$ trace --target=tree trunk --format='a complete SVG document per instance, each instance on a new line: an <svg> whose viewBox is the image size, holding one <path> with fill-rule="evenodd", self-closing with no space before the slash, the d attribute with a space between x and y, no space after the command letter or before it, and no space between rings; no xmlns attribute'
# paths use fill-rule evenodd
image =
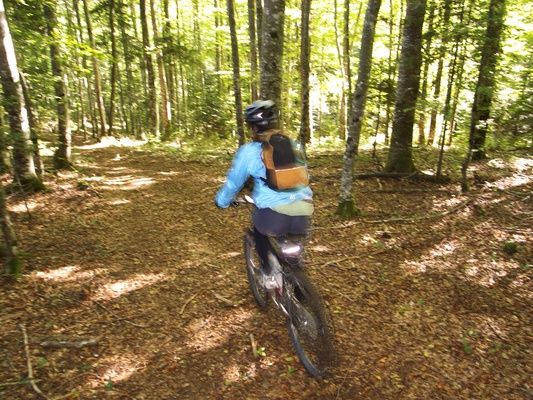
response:
<svg viewBox="0 0 533 400"><path fill-rule="evenodd" d="M230 29L232 53L233 78L235 102L236 120L238 136L240 145L244 144L246 140L244 130L244 122L242 102L240 70L239 56L238 47L236 27L234 7L234 3L233 0L227 0L228 20Z"/></svg>
<svg viewBox="0 0 533 400"><path fill-rule="evenodd" d="M21 188L30 193L44 189L44 185L37 175L35 171L31 138L31 134L27 111L16 58L15 50L6 15L3 0L0 1L0 75L3 91L3 102L9 122L11 143L13 151L13 166L15 182L21 186Z"/></svg>
<svg viewBox="0 0 533 400"><path fill-rule="evenodd" d="M369 0L362 34L357 83L351 111L348 129L348 137L345 150L343 164L343 172L341 180L341 189L338 207L336 213L343 218L350 218L356 215L360 214L360 210L356 208L353 193L354 168L358 149L360 136L363 125L371 70L372 68L372 59L375 30L378 15L381 4L381 0Z"/></svg>
<svg viewBox="0 0 533 400"><path fill-rule="evenodd" d="M9 213L7 208L5 191L2 183L0 181L0 225L3 235L3 240L6 254L5 258L4 271L5 275L12 277L17 277L21 273L20 260L18 253L17 240L16 235L10 220ZM0 0L0 12L3 13L3 0Z"/></svg>
<svg viewBox="0 0 533 400"><path fill-rule="evenodd" d="M97 58L94 54L92 57L94 80L95 92L97 103L98 114L100 119L100 138L106 136L106 125L105 110L102 93L99 67ZM86 22L90 45L93 50L96 50L89 10L87 0L83 0L84 10Z"/></svg>
<svg viewBox="0 0 533 400"><path fill-rule="evenodd" d="M256 13L255 0L248 0L248 15L249 35L250 45L249 43L250 53L250 64L251 68L250 73L250 82L251 90L252 102L259 98L259 91L258 84L259 80L258 71L257 38L256 21Z"/></svg>
<svg viewBox="0 0 533 400"><path fill-rule="evenodd" d="M33 154L34 164L37 176L41 179L45 171L39 148L39 140L37 132L38 116L37 111L33 105L29 93L29 88L23 73L19 72L25 102L28 115L28 119L30 127L30 135L33 148ZM5 151L5 142L4 145L0 147L0 151ZM0 172L4 163L0 160Z"/></svg>
<svg viewBox="0 0 533 400"><path fill-rule="evenodd" d="M387 172L409 173L415 170L412 154L413 131L415 110L420 81L420 76L422 48L422 30L424 19L426 0L408 0L406 14L398 78L391 144L386 167Z"/></svg>
<svg viewBox="0 0 533 400"><path fill-rule="evenodd" d="M156 52L156 59L158 71L159 85L161 100L161 140L166 141L170 140L169 127L169 107L167 87L165 75L164 71L163 58L160 47ZM157 46L159 40L159 36L155 4L155 0L150 0L150 4L152 23L153 39Z"/></svg>
<svg viewBox="0 0 533 400"><path fill-rule="evenodd" d="M491 0L489 10L486 34L483 46L478 78L474 98L471 116L469 143L469 148L462 166L462 192L468 191L467 177L466 174L471 159L478 160L486 158L485 143L490 117L492 100L495 82L495 75L498 58L498 54L500 50L500 40L505 14L505 0Z"/></svg>
<svg viewBox="0 0 533 400"><path fill-rule="evenodd" d="M492 100L494 91L496 67L499 59L500 44L500 40L505 14L505 0L491 0L490 4L487 27L479 70L478 81L476 87L471 116L470 133L470 148L473 160L478 160L486 158L485 142L489 128Z"/></svg>
<svg viewBox="0 0 533 400"><path fill-rule="evenodd" d="M311 48L309 30L311 4L311 0L302 0L301 5L301 43L300 66L301 88L301 115L299 139L301 143L305 144L309 143L311 139L310 134L310 126L311 122L310 113L310 84L309 80L310 74L310 52Z"/></svg>
<svg viewBox="0 0 533 400"><path fill-rule="evenodd" d="M449 34L447 30L450 21L452 4L451 5L451 0L446 0L444 4L444 15L442 23L443 27L443 33L441 39L441 44L439 50L439 56L437 70L433 86L434 89L430 125L428 136L428 144L432 146L435 140L437 121L438 110L440 109L440 97L442 77L444 66L444 61L449 52L448 50Z"/></svg>
<svg viewBox="0 0 533 400"><path fill-rule="evenodd" d="M265 3L263 14L262 53L261 54L261 82L260 97L263 99L269 99L274 101L281 110L282 67L284 44L284 26L285 0L271 0Z"/></svg>
<svg viewBox="0 0 533 400"><path fill-rule="evenodd" d="M54 167L57 171L71 168L71 138L68 103L66 84L63 77L63 72L61 62L61 50L59 44L56 39L57 32L55 32L57 21L53 4L45 1L43 7L47 28L47 33L50 40L50 53L52 73L53 77L58 124L58 147L55 152L54 157Z"/></svg>
<svg viewBox="0 0 533 400"><path fill-rule="evenodd" d="M146 12L146 0L140 0L140 12L142 32L143 52L147 74L147 80L148 104L150 127L150 132L152 136L156 137L159 135L158 124L159 124L158 117L156 97L155 76L153 62L151 54L149 52L150 44L147 15Z"/></svg>
<svg viewBox="0 0 533 400"><path fill-rule="evenodd" d="M426 143L425 135L426 121L427 95L428 89L429 70L432 62L432 49L431 47L434 34L434 17L436 5L433 3L430 9L428 21L428 32L424 47L423 66L421 80L422 87L420 93L420 99L418 113L418 123L417 121L419 135L418 136L418 144L423 147Z"/></svg>
<svg viewBox="0 0 533 400"><path fill-rule="evenodd" d="M109 0L109 24L111 44L111 69L110 84L111 88L110 93L108 115L108 120L109 126L108 131L108 135L111 136L113 135L114 125L114 116L115 106L116 90L118 75L118 57L116 41L115 28L115 0Z"/></svg>

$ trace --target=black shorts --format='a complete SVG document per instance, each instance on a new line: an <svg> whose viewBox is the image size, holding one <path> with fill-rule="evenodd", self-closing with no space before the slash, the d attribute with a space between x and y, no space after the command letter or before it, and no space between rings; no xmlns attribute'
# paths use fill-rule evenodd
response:
<svg viewBox="0 0 533 400"><path fill-rule="evenodd" d="M307 234L310 224L311 218L308 216L291 216L279 213L269 208L265 208L263 209L258 209L254 212L253 219L254 226L261 234L266 235L278 236L291 233L292 234Z"/></svg>

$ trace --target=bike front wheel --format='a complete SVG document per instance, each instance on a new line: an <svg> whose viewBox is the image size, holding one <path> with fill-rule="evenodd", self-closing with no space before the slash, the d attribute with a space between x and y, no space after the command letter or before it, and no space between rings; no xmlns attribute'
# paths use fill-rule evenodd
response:
<svg viewBox="0 0 533 400"><path fill-rule="evenodd" d="M315 286L303 270L295 269L286 276L285 293L286 308L288 312L287 323L291 339L297 353L306 370L314 377L322 377L331 372L337 362L337 356L333 329L331 319Z"/></svg>
<svg viewBox="0 0 533 400"><path fill-rule="evenodd" d="M260 307L265 307L267 303L267 294L263 286L262 281L261 263L257 255L255 246L255 242L252 231L248 231L244 238L244 252L248 279L251 291L256 301Z"/></svg>

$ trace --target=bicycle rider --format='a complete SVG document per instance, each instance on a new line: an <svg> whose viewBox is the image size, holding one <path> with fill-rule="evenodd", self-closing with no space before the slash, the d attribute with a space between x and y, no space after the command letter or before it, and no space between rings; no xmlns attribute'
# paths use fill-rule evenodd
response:
<svg viewBox="0 0 533 400"><path fill-rule="evenodd" d="M232 166L227 174L225 183L217 193L215 200L218 207L225 208L230 206L249 178L252 177L254 185L251 195L257 208L253 215L254 235L257 253L263 265L263 273L267 275L271 272L267 263L268 241L268 235L277 236L288 234L307 234L313 210L312 200L313 196L311 188L307 186L291 191L277 191L270 189L262 179L266 179L266 169L262 160L261 136L271 129L277 129L278 121L278 110L272 100L259 100L246 107L244 114L244 118L252 133L252 142L242 145L237 151L233 159Z"/></svg>

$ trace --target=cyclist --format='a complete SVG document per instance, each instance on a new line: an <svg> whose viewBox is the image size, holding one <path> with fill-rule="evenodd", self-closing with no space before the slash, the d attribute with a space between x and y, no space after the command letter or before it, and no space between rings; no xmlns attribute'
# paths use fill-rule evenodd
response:
<svg viewBox="0 0 533 400"><path fill-rule="evenodd" d="M237 151L234 157L231 168L228 172L223 187L217 192L215 200L218 207L226 208L230 206L249 178L252 177L254 185L252 192L252 197L257 208L253 215L254 233L257 253L263 265L263 273L267 275L271 272L267 261L268 241L268 235L277 236L285 234L307 234L310 224L310 218L313 212L312 191L310 187L306 186L289 191L277 191L269 188L265 182L266 176L266 169L262 159L262 149L261 138L265 136L268 130L277 128L278 122L278 111L273 101L269 100L259 100L246 107L244 114L244 118L252 133L252 142L242 145Z"/></svg>

